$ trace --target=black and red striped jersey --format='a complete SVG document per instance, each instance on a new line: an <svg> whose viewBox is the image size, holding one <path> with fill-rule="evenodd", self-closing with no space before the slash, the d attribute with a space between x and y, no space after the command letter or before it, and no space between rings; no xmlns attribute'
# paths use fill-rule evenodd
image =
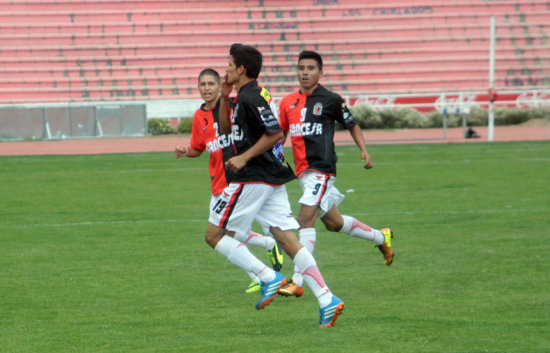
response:
<svg viewBox="0 0 550 353"><path fill-rule="evenodd" d="M213 196L221 193L228 184L228 174L224 168L224 163L232 154L232 135L219 134L219 105L220 101L218 100L215 107L209 110L205 110L205 104L203 103L200 109L196 110L193 119L190 147L199 151L203 151L207 150L209 154L209 169Z"/></svg>
<svg viewBox="0 0 550 353"><path fill-rule="evenodd" d="M252 81L242 86L235 99L231 113L232 131L235 155L239 155L245 152L257 142L264 134L271 135L282 131L277 118L277 111L268 90L258 85L257 81ZM294 173L282 154L276 155L276 149L271 149L249 160L243 169L230 176L231 182L261 182L274 185L281 185L296 178Z"/></svg>
<svg viewBox="0 0 550 353"><path fill-rule="evenodd" d="M346 129L350 129L357 124L348 109L343 98L339 95L330 91L321 85L316 88L311 94L302 94L299 90L284 97L279 106L279 121L283 131L289 133L292 145L295 166L297 176L305 171L310 170L336 176L336 167L337 157L334 143L335 121L341 123Z"/></svg>

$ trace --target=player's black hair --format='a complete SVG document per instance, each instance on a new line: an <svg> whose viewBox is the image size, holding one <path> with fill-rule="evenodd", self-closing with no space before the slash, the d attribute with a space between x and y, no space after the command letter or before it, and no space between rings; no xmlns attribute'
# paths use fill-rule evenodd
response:
<svg viewBox="0 0 550 353"><path fill-rule="evenodd" d="M218 72L215 70L211 68L207 68L203 70L200 73L198 77L198 81L200 81L201 78L206 75L210 75L214 77L218 84L221 82L220 76Z"/></svg>
<svg viewBox="0 0 550 353"><path fill-rule="evenodd" d="M321 72L323 65L323 63L321 55L314 51L307 50L303 50L299 55L298 62L303 59L314 59L318 64L319 69Z"/></svg>
<svg viewBox="0 0 550 353"><path fill-rule="evenodd" d="M251 46L237 43L231 45L230 50L230 54L236 66L236 67L243 66L246 71L246 75L248 78L257 79L260 73L262 66L262 54L255 48Z"/></svg>

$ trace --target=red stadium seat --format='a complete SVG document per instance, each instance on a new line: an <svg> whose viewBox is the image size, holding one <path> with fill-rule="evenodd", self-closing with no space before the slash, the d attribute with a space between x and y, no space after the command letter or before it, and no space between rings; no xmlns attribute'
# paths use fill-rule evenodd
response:
<svg viewBox="0 0 550 353"><path fill-rule="evenodd" d="M176 99L196 98L196 75L203 67L212 67L222 72L227 64L228 47L233 41L256 45L265 56L261 80L278 96L295 89L295 63L298 52L306 48L319 51L324 56L326 76L324 83L342 94L417 93L487 89L489 54L489 17L497 18L496 83L498 89L549 87L550 48L546 37L550 30L550 11L545 0L515 2L472 0L445 2L418 0L403 2L344 0L315 0L306 4L289 0L238 1L220 0L12 0L0 2L0 103L113 100Z"/></svg>

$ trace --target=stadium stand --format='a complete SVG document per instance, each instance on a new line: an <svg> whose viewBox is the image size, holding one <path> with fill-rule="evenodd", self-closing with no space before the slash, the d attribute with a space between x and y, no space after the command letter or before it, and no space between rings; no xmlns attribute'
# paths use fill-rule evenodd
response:
<svg viewBox="0 0 550 353"><path fill-rule="evenodd" d="M495 15L497 24L496 73L496 90L538 89L550 86L550 45L547 40L550 29L550 2L546 0L516 1L459 0L452 2L420 0L401 2L346 0L319 0L301 1L279 0L186 0L0 0L0 104L175 99L195 98L196 75L203 67L210 66L223 72L227 62L228 46L234 42L251 44L263 51L265 63L261 81L279 97L295 89L295 64L297 53L303 49L314 49L322 53L326 60L324 84L345 95L404 93L414 95L444 92L487 91L489 71L489 18Z"/></svg>

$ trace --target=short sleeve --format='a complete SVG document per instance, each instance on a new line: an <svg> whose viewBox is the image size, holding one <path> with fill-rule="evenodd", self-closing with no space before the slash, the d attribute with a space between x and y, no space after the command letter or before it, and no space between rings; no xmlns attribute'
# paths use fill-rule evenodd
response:
<svg viewBox="0 0 550 353"><path fill-rule="evenodd" d="M193 118L190 147L203 152L206 148L205 133L204 135L205 128L208 123L208 121L206 117L200 109L195 112L195 113Z"/></svg>
<svg viewBox="0 0 550 353"><path fill-rule="evenodd" d="M263 126L267 135L272 135L281 132L281 127L277 118L277 111L272 109L272 100L268 91L264 88L262 88L260 94L255 96L251 103L254 104L254 107L249 107L249 109L256 112L255 115L257 119L259 124Z"/></svg>
<svg viewBox="0 0 550 353"><path fill-rule="evenodd" d="M343 125L346 129L350 129L352 128L357 124L354 118L349 110L345 101L341 96L337 95L336 94L337 106L338 104L338 109L336 113L337 118L336 120Z"/></svg>
<svg viewBox="0 0 550 353"><path fill-rule="evenodd" d="M286 112L287 106L288 106L286 97L281 102L279 106L279 123L283 132L285 132L289 131L289 127L288 118Z"/></svg>

